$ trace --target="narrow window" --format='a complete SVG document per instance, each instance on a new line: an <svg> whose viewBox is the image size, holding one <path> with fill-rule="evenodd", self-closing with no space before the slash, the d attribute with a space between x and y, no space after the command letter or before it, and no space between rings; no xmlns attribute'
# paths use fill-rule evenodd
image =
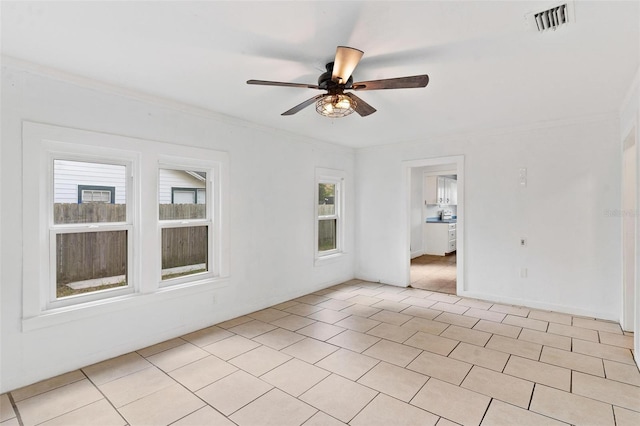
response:
<svg viewBox="0 0 640 426"><path fill-rule="evenodd" d="M325 256L337 254L343 252L343 230L344 226L343 219L343 204L344 200L343 195L343 189L344 181L343 172L323 169L318 169L316 178L316 257L321 258Z"/></svg>
<svg viewBox="0 0 640 426"><path fill-rule="evenodd" d="M168 167L159 169L159 219L161 238L161 281L169 283L181 283L191 279L190 276L212 273L212 207L207 201L207 193L210 189L208 182L211 175L210 171L190 170Z"/></svg>

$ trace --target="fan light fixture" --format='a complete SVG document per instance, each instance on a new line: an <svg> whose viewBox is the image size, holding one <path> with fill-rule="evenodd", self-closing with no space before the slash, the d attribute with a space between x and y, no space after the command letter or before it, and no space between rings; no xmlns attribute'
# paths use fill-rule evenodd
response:
<svg viewBox="0 0 640 426"><path fill-rule="evenodd" d="M336 94L332 95L327 95L319 99L316 103L316 111L321 115L331 118L337 118L344 117L353 113L356 107L356 102L348 96L341 94Z"/></svg>
<svg viewBox="0 0 640 426"><path fill-rule="evenodd" d="M345 46L337 46L335 60L326 64L326 71L319 76L317 84L296 83L261 80L248 80L246 84L258 85L303 88L307 89L326 90L327 94L319 94L308 99L282 113L281 116L291 116L310 106L315 103L317 112L325 117L334 118L344 117L355 112L362 117L375 113L376 109L352 92L344 93L345 90L363 91L387 89L422 88L427 86L430 78L426 74L396 78L354 82L353 77L353 72L363 55L361 50Z"/></svg>

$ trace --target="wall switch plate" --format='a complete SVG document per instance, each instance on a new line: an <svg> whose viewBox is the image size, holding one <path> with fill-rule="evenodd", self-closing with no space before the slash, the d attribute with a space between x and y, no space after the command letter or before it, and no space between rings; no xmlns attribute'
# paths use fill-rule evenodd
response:
<svg viewBox="0 0 640 426"><path fill-rule="evenodd" d="M519 184L522 186L526 186L527 184L527 169L525 168L520 168L519 171Z"/></svg>
<svg viewBox="0 0 640 426"><path fill-rule="evenodd" d="M527 278L527 268L521 268L520 271L520 277L523 278Z"/></svg>

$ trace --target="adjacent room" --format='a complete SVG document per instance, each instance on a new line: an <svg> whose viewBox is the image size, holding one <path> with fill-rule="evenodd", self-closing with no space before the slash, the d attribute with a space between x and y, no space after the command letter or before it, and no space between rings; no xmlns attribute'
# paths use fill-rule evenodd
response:
<svg viewBox="0 0 640 426"><path fill-rule="evenodd" d="M1 1L0 288L0 425L373 425L511 425L515 424L640 425L640 281L638 275L638 141L640 117L640 3L636 1L155 1L131 2Z"/></svg>

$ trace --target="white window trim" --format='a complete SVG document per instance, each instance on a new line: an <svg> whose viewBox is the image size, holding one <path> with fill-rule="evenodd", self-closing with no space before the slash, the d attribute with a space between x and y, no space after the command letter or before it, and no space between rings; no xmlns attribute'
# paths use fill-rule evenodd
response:
<svg viewBox="0 0 640 426"><path fill-rule="evenodd" d="M172 144L23 121L23 162L22 166L23 182L22 198L23 206L23 291L22 330L27 331L115 312L122 309L131 309L177 297L181 297L227 286L229 281L229 153L202 148ZM50 152L79 153L84 161L89 157L114 159L120 158L131 163L132 181L128 196L127 218L132 221L132 260L128 272L134 289L131 293L65 306L47 306L50 284L49 206L52 200ZM217 270L215 276L184 283L180 285L160 287L155 273L142 273L141 264L160 272L159 259L153 247L159 246L156 227L140 226L156 221L158 217L158 191L142 191L143 183L145 188L157 188L158 165L162 156L175 160L186 156L215 164L218 176L213 202L217 210L213 226ZM142 205L154 207L142 210Z"/></svg>
<svg viewBox="0 0 640 426"><path fill-rule="evenodd" d="M344 244L345 240L345 200L346 174L344 171L324 168L317 168L315 175L314 208L314 244L315 264L319 265L338 258L342 256L345 252ZM335 215L330 216L337 218L336 227L336 249L319 252L318 244L319 226L320 217L318 208L319 190L320 183L326 183L335 184L337 193L335 198L336 208Z"/></svg>
<svg viewBox="0 0 640 426"><path fill-rule="evenodd" d="M139 264L132 254L134 245L138 239L139 218L135 213L138 209L134 189L137 185L135 172L139 167L139 157L136 152L110 148L43 139L38 154L41 162L40 167L34 174L41 174L40 178L44 186L38 188L40 204L34 210L40 212L38 232L40 241L48 241L48 244L40 244L38 268L25 268L25 292L39 293L29 295L32 304L28 305L29 313L36 314L70 306L99 301L126 294L131 294L137 289ZM121 165L126 166L127 180L126 189L127 193L126 216L125 222L90 224L53 224L54 188L54 161L58 159ZM126 287L116 288L103 291L83 294L56 299L55 238L56 233L73 232L91 232L92 229L109 230L127 230L127 270L128 282ZM39 277L34 279L40 285L31 287L26 280L30 275L29 270L39 270ZM24 253L26 262L34 257ZM28 203L29 199L24 199L25 208ZM25 229L25 241L28 234Z"/></svg>
<svg viewBox="0 0 640 426"><path fill-rule="evenodd" d="M158 174L160 169L167 169L185 171L198 171L206 173L205 197L206 201L206 214L204 219L174 220L160 220L158 207L156 211L158 227L158 241L162 242L162 229L169 228L200 226L208 226L208 251L207 255L208 271L187 276L163 280L161 274L162 246L158 244L158 252L160 269L158 269L158 282L160 287L182 285L201 280L209 279L220 276L221 250L221 242L219 238L215 238L222 230L216 228L217 224L215 219L221 216L220 194L221 168L219 163L211 161L206 161L189 158L178 158L159 155ZM155 206L159 206L159 196ZM156 193L160 193L157 188Z"/></svg>

